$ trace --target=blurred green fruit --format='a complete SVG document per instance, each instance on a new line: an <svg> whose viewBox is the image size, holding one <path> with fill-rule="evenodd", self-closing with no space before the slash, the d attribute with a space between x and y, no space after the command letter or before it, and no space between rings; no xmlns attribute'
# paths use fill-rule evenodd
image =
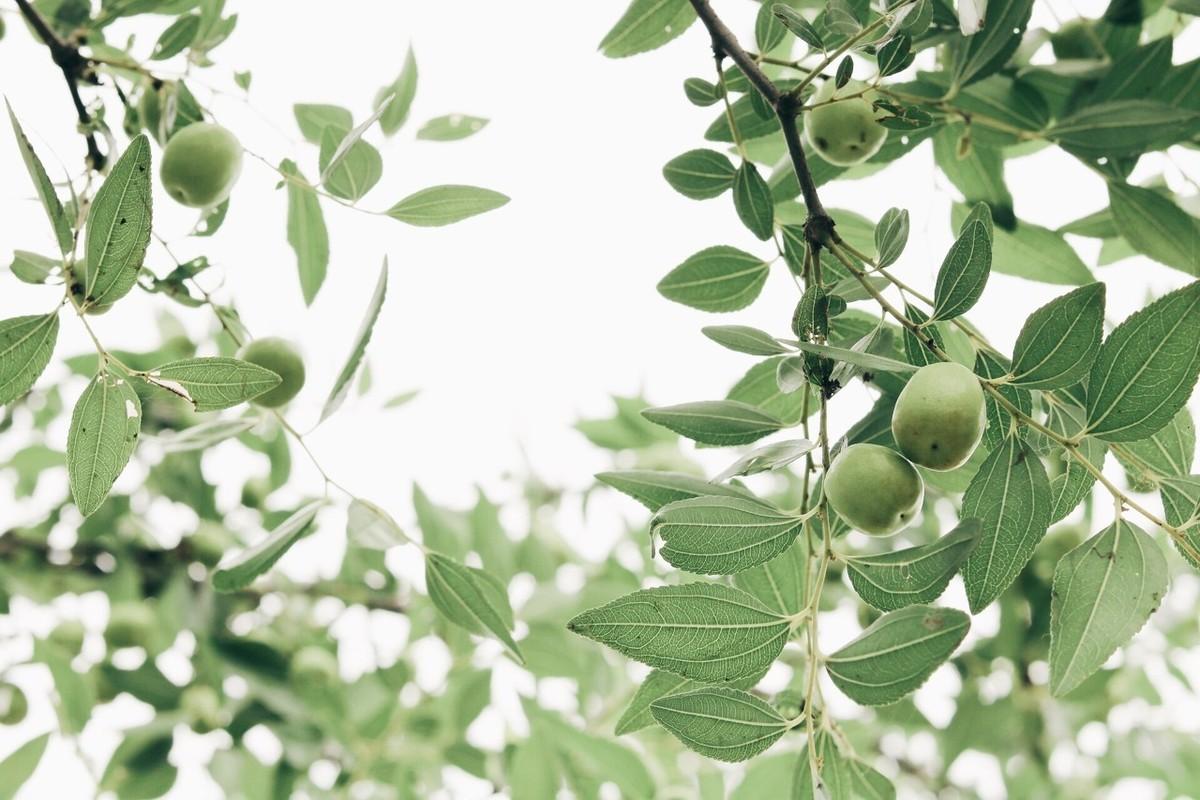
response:
<svg viewBox="0 0 1200 800"><path fill-rule="evenodd" d="M296 396L304 385L306 376L304 364L295 348L286 340L276 337L266 337L249 342L238 353L237 358L265 368L279 375L282 381L273 389L255 398L252 402L258 405L271 408L282 406Z"/></svg>
<svg viewBox="0 0 1200 800"><path fill-rule="evenodd" d="M205 685L193 685L183 691L180 701L181 710L190 722L193 729L200 733L206 733L222 726L222 716L221 699L218 693L213 687Z"/></svg>
<svg viewBox="0 0 1200 800"><path fill-rule="evenodd" d="M28 711L28 700L22 689L14 684L4 683L0 685L0 725L16 725L24 720Z"/></svg>
<svg viewBox="0 0 1200 800"><path fill-rule="evenodd" d="M1105 57L1099 38L1090 20L1079 18L1067 22L1050 35L1051 46L1056 59L1063 60L1079 59L1086 60L1099 60Z"/></svg>
<svg viewBox="0 0 1200 800"><path fill-rule="evenodd" d="M156 623L155 617L151 609L144 603L129 601L115 603L111 609L108 623L104 635L109 647L114 649L145 646Z"/></svg>
<svg viewBox="0 0 1200 800"><path fill-rule="evenodd" d="M338 661L336 655L328 650L316 645L306 645L296 652L291 660L290 673L293 686L301 690L321 690L336 684L339 679Z"/></svg>
<svg viewBox="0 0 1200 800"><path fill-rule="evenodd" d="M804 131L809 144L825 161L838 166L851 166L861 163L879 151L887 136L887 129L876 120L877 114L872 104L876 92L868 91L860 96L855 96L866 89L866 83L852 80L839 90L833 80L826 80L810 99L807 105L816 106L804 113Z"/></svg>
<svg viewBox="0 0 1200 800"><path fill-rule="evenodd" d="M47 639L56 644L72 656L76 655L80 652L86 633L82 624L76 620L65 620L52 629Z"/></svg>

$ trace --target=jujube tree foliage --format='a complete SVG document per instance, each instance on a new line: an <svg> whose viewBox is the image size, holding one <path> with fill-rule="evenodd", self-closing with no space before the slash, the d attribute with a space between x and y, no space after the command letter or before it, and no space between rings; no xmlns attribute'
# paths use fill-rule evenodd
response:
<svg viewBox="0 0 1200 800"><path fill-rule="evenodd" d="M717 761L746 762L779 743L776 796L856 798L936 791L957 755L969 748L996 756L1010 796L1092 796L1121 777L1153 777L1177 792L1194 791L1196 748L1182 736L1106 729L1100 767L1071 775L1050 760L1085 725L1132 696L1159 703L1155 687L1109 661L1152 619L1171 641L1195 643L1195 620L1157 616L1175 574L1200 568L1200 478L1190 474L1196 439L1188 406L1200 368L1200 281L1156 297L1115 325L1106 324L1104 287L1064 235L1102 239L1101 263L1138 253L1193 277L1200 274L1198 224L1164 182L1131 179L1143 154L1191 145L1200 131L1200 60L1174 64L1173 42L1200 10L1193 2L1112 2L1101 18L1074 20L1057 33L1029 28L1034 2L918 0L761 3L752 29L736 32L722 17L735 3L635 0L601 44L607 55L621 58L662 46L698 21L710 37L712 61L682 84L687 101L714 111L703 145L668 161L663 177L686 198L730 204L748 233L740 243L710 242L666 273L657 287L665 299L708 313L736 313L758 298L772 269L789 270L797 287L795 313L772 330L722 323L703 330L716 344L760 360L724 397L648 409L644 417L705 447L754 446L711 480L662 471L618 471L599 478L649 508L651 545L670 567L658 582L572 618L570 629L652 669L632 703L688 748ZM929 285L903 278L910 225L903 188L894 185L897 206L875 221L821 202L825 185L870 175L918 148L931 146L938 169L961 196L951 220L956 236ZM1079 208L1079 218L1056 231L1019 217L1020 202L1005 182L1005 163L1046 147L1058 147L1104 179L1109 202L1099 211L1071 187L1043 186ZM998 347L968 317L988 296L993 271L1062 287L1062 293L1024 320L1012 351ZM947 664L962 686L945 730L926 721L911 696ZM921 765L885 742L894 730L936 732L939 756ZM862 383L876 398L868 414L845 430L833 427L828 410ZM861 633L824 627L847 604L860 608ZM970 635L974 619L999 606L999 632ZM956 576L965 592L965 609L938 602ZM1166 667L1188 692L1196 679L1167 658ZM1126 489L1104 471L1115 462L1128 476ZM767 471L783 481L757 483L746 477ZM846 698L864 709L843 713Z"/></svg>

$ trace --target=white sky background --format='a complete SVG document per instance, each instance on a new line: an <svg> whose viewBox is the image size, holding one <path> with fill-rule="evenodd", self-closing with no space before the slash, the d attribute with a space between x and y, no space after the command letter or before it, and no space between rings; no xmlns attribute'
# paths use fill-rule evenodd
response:
<svg viewBox="0 0 1200 800"><path fill-rule="evenodd" d="M219 65L188 85L246 147L275 163L288 156L314 177L317 148L302 141L290 111L295 101L344 104L363 120L378 88L396 75L412 41L421 73L410 121L397 137L367 136L384 154L384 177L362 205L380 211L411 191L439 183L469 183L503 191L513 202L499 211L450 227L427 230L325 204L333 251L328 279L313 307L304 307L285 229L286 200L271 169L248 157L226 224L213 239L187 239L195 214L172 203L155 182L155 226L182 259L206 253L218 267L201 277L235 299L251 332L295 339L307 358L308 384L287 415L302 430L313 424L353 339L384 254L391 262L391 290L368 353L376 385L368 398L353 397L309 441L336 480L407 520L414 478L439 502L471 502L475 483L496 487L500 474L523 466L522 447L537 472L553 484L584 489L611 460L570 428L576 418L609 414L608 395L644 392L656 405L721 397L754 360L722 349L699 334L702 325L737 322L783 334L798 296L785 268L775 269L759 301L745 311L717 317L667 302L653 288L667 271L703 247L725 243L762 255L771 251L741 226L727 196L699 203L676 194L660 176L663 163L687 149L704 146L703 131L718 110L691 107L680 89L686 76L713 77L708 40L700 25L658 52L619 61L602 58L595 45L624 9L624 2L436 0L318 2L229 2L240 18L235 33L214 55ZM824 187L825 204L877 219L891 205L909 208L913 235L895 272L916 287L929 288L950 240L949 207L956 194L934 171L928 143L876 177ZM77 170L84 153L64 84L46 54L11 12L0 50L0 84L52 175ZM1050 148L1007 167L1019 217L1053 227L1107 204L1102 181L1068 156ZM0 126L0 263L16 248L52 253L49 226L35 201L8 126ZM1027 313L1066 290L993 273L983 301L970 316L1001 348L1010 347ZM1118 321L1155 294L1183 285L1187 276L1140 258L1096 271L1108 284L1108 319ZM637 509L619 498L605 497L586 522L568 514L562 532L591 557L602 556ZM158 301L136 292L92 325L107 347L146 346ZM484 131L460 143L417 142L412 137L422 121L454 111L491 118ZM0 276L0 318L51 309L60 292ZM1105 1L1038 2L1033 25L1055 26L1055 16L1099 15ZM755 2L723 0L717 6L743 40L750 41ZM57 357L90 351L83 328L64 315ZM862 414L867 394L833 405L833 430L840 431ZM0 528L26 518L31 508L12 504L8 486L0 480ZM1166 170L1173 187L1184 188L1179 172L1162 155L1144 158L1136 178ZM136 52L144 57L164 25L112 26L138 37ZM289 567L303 573L319 561L319 540L289 556ZM297 452L295 487L316 493L321 482ZM410 387L422 390L417 400L400 410L381 411L383 400ZM231 82L234 69L254 73L248 106ZM1176 45L1176 62L1197 56L1197 36L1190 34ZM1175 148L1174 160L1200 179L1200 160ZM206 311L180 313L197 331L209 323ZM148 264L165 273L168 259L152 244ZM1074 240L1086 262L1095 263L1095 242ZM0 440L0 463L23 442ZM231 459L216 457L207 467L239 469ZM731 457L707 452L705 462L718 467ZM56 445L65 446L66 423L54 431ZM117 486L135 486L136 469ZM14 745L0 734L0 754ZM204 84L230 93L211 97Z"/></svg>

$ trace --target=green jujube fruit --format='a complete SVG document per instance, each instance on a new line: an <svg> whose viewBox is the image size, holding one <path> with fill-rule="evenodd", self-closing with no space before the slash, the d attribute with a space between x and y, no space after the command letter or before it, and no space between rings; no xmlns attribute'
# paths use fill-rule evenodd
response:
<svg viewBox="0 0 1200 800"><path fill-rule="evenodd" d="M306 373L304 364L295 348L286 340L276 337L266 337L252 341L242 347L237 356L241 360L266 368L280 376L281 382L273 389L253 399L253 403L260 406L271 408L282 406L297 395L305 383Z"/></svg>
<svg viewBox="0 0 1200 800"><path fill-rule="evenodd" d="M318 690L335 684L339 678L339 670L337 656L328 650L316 645L308 645L299 649L292 658L290 668L290 677L293 686L300 690Z"/></svg>
<svg viewBox="0 0 1200 800"><path fill-rule="evenodd" d="M918 471L907 459L892 449L875 444L857 443L847 447L835 458L826 473L823 484L825 496L835 512L852 527L868 534L882 536L894 534L909 524L922 505L924 493L924 483Z"/></svg>
<svg viewBox="0 0 1200 800"><path fill-rule="evenodd" d="M867 87L862 81L850 81L839 90L833 80L827 80L809 100L809 105L814 107L804 113L804 132L809 145L825 160L837 166L851 166L861 163L879 151L887 136L887 129L876 120L877 114L872 104L875 93L870 91L855 97ZM848 98L831 102L839 98Z"/></svg>
<svg viewBox="0 0 1200 800"><path fill-rule="evenodd" d="M0 724L5 726L16 725L24 720L28 711L28 700L23 690L14 684L4 683L0 685Z"/></svg>
<svg viewBox="0 0 1200 800"><path fill-rule="evenodd" d="M901 452L915 464L937 471L951 470L965 464L980 442L986 426L984 394L977 376L964 366L950 361L923 366L910 379L897 399L892 416L892 434Z"/></svg>
<svg viewBox="0 0 1200 800"><path fill-rule="evenodd" d="M104 637L109 646L114 649L145 646L156 623L154 615L150 608L140 602L120 602L112 606Z"/></svg>
<svg viewBox="0 0 1200 800"><path fill-rule="evenodd" d="M196 122L180 130L171 137L164 150L160 175L164 187L173 199L187 207L206 208L219 204L228 197L241 172L243 152L240 143L230 131L213 123Z"/></svg>

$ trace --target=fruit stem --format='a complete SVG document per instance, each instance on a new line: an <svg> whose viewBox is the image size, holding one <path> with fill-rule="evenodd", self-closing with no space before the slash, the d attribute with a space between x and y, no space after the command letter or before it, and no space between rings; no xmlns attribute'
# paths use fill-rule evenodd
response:
<svg viewBox="0 0 1200 800"><path fill-rule="evenodd" d="M93 121L79 93L79 81L88 62L81 55L77 45L65 41L56 34L38 10L27 0L16 0L20 13L49 50L53 61L60 69L66 82L87 146L86 162L89 170L101 171L105 166L106 158L100 150L93 129Z"/></svg>

